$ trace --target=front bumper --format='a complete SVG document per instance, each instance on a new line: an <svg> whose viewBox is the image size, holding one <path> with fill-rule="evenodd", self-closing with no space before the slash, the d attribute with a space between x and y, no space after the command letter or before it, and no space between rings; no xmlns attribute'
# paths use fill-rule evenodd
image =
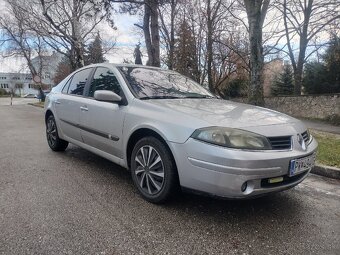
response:
<svg viewBox="0 0 340 255"><path fill-rule="evenodd" d="M293 149L284 151L248 151L225 148L206 143L190 138L185 144L169 143L176 162L181 186L188 189L228 198L245 198L292 188L306 178L311 169L292 177L288 177L289 165L290 160L307 156L315 152L317 148L317 143L314 138L305 151L293 147ZM267 180L274 177L283 177L284 181L274 184L268 184ZM246 183L247 188L243 191L241 186Z"/></svg>

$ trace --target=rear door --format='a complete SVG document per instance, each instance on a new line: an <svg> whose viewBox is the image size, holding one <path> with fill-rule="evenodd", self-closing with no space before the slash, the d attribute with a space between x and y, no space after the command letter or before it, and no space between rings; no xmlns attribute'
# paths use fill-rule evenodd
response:
<svg viewBox="0 0 340 255"><path fill-rule="evenodd" d="M75 73L70 79L64 87L58 99L54 102L57 115L57 117L59 120L59 127L63 135L67 137L78 141L82 141L82 140L79 128L81 107L84 103L84 92L85 86L88 81L90 75L93 68L86 68L88 69L83 69Z"/></svg>
<svg viewBox="0 0 340 255"><path fill-rule="evenodd" d="M126 110L125 97L118 81L113 71L106 67L97 67L95 71L91 82L89 86L83 106L85 110L81 111L80 117L81 133L84 143L115 156L121 159L123 154L122 145L122 133L124 118ZM93 98L95 90L110 90L121 96L123 99L123 103L117 103L98 101Z"/></svg>

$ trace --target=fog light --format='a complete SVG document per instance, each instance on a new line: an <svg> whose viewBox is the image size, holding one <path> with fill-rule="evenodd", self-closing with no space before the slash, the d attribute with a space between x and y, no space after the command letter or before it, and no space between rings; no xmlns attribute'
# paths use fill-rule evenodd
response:
<svg viewBox="0 0 340 255"><path fill-rule="evenodd" d="M243 183L241 187L241 191L244 192L247 188L247 182L246 182L244 183Z"/></svg>

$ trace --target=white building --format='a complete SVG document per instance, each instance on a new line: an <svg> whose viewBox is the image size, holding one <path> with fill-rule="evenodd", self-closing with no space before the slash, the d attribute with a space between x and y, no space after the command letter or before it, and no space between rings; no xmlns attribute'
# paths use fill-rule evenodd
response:
<svg viewBox="0 0 340 255"><path fill-rule="evenodd" d="M8 93L12 91L17 95L22 96L28 94L38 94L37 86L36 86L30 73L0 73L0 89L4 89ZM32 59L32 63L38 72L41 66L41 81L44 85L43 89L51 89L55 85L53 80L59 63L62 59L62 55L55 52L53 52L52 55L46 56L36 57Z"/></svg>
<svg viewBox="0 0 340 255"><path fill-rule="evenodd" d="M51 55L45 56L36 57L32 59L32 63L34 67L37 71L40 70L40 66L41 68L41 79L42 83L46 85L50 88L51 88L55 85L54 82L54 77L56 73L58 65L61 61L62 60L62 56L60 53L54 52Z"/></svg>
<svg viewBox="0 0 340 255"><path fill-rule="evenodd" d="M12 91L17 95L21 96L27 94L37 94L37 90L36 89L35 90L33 85L34 83L31 75L27 73L0 73L0 89L4 89L8 93Z"/></svg>

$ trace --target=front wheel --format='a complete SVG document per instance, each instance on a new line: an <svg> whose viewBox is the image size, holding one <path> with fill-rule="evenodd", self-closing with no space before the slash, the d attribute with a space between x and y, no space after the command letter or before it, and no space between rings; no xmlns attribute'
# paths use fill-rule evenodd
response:
<svg viewBox="0 0 340 255"><path fill-rule="evenodd" d="M59 138L57 127L55 119L53 115L50 115L47 120L46 123L46 136L49 147L54 151L63 151L67 148L68 144L68 142Z"/></svg>
<svg viewBox="0 0 340 255"><path fill-rule="evenodd" d="M160 141L154 137L145 137L137 142L132 152L131 161L131 172L133 181L143 198L148 201L154 203L162 203L168 199L178 191L178 179L176 167L173 159L168 148Z"/></svg>

